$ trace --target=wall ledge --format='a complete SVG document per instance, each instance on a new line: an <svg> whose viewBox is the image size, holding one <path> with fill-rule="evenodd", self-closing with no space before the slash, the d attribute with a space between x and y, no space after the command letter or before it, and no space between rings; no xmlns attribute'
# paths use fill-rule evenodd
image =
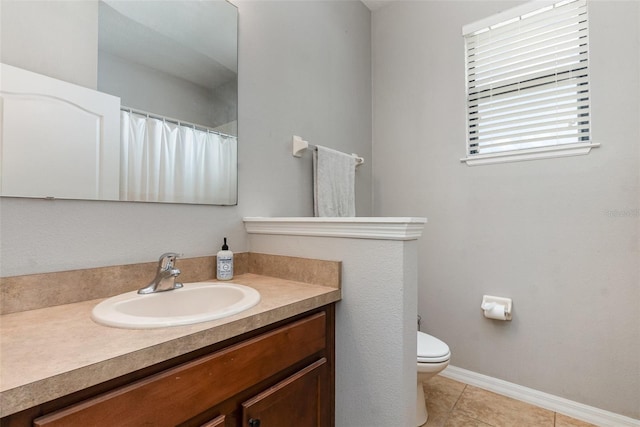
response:
<svg viewBox="0 0 640 427"><path fill-rule="evenodd" d="M410 217L297 217L245 217L243 219L247 233L254 234L288 235L349 238L362 239L395 240L405 241L418 239L422 235L422 231L427 220L426 218Z"/></svg>

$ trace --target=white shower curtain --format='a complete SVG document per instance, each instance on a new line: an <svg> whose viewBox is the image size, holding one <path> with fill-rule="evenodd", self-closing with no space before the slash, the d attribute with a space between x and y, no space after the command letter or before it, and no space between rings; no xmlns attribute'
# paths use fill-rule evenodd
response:
<svg viewBox="0 0 640 427"><path fill-rule="evenodd" d="M120 200L209 204L236 204L237 176L236 170L237 158L237 138L199 130L130 112L121 111L121 167Z"/></svg>

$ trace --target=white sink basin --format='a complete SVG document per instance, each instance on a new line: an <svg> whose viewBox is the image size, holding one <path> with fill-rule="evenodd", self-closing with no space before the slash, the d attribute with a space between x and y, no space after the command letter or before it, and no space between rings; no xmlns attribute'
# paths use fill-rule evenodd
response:
<svg viewBox="0 0 640 427"><path fill-rule="evenodd" d="M185 283L183 288L151 294L141 295L134 291L118 295L105 300L96 305L92 312L92 317L96 322L109 326L125 328L154 328L192 324L222 318L236 314L255 306L260 300L260 295L258 291L247 286L231 283L209 282L197 282L195 283Z"/></svg>

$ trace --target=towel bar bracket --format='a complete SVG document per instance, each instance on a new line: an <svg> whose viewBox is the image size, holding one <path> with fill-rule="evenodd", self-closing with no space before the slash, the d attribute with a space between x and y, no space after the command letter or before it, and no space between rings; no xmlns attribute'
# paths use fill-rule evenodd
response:
<svg viewBox="0 0 640 427"><path fill-rule="evenodd" d="M309 148L309 143L301 138L301 137L293 135L293 148L292 152L294 157L298 157L298 158L302 156L302 152Z"/></svg>

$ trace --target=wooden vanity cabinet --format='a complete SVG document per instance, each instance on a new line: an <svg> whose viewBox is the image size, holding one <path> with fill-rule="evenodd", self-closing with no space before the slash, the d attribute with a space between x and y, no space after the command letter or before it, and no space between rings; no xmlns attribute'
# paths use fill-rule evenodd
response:
<svg viewBox="0 0 640 427"><path fill-rule="evenodd" d="M278 426L320 426L329 425L321 406L323 402L318 397L327 394L325 377L327 369L327 360L322 358L266 391L243 403L242 406L243 426L255 427Z"/></svg>
<svg viewBox="0 0 640 427"><path fill-rule="evenodd" d="M3 419L1 427L9 427L33 425L37 427L150 426L263 427L330 427L334 425L334 306L331 305L230 345L148 376L70 404L68 399L59 399L65 406L53 402ZM54 408L50 412L43 408Z"/></svg>

